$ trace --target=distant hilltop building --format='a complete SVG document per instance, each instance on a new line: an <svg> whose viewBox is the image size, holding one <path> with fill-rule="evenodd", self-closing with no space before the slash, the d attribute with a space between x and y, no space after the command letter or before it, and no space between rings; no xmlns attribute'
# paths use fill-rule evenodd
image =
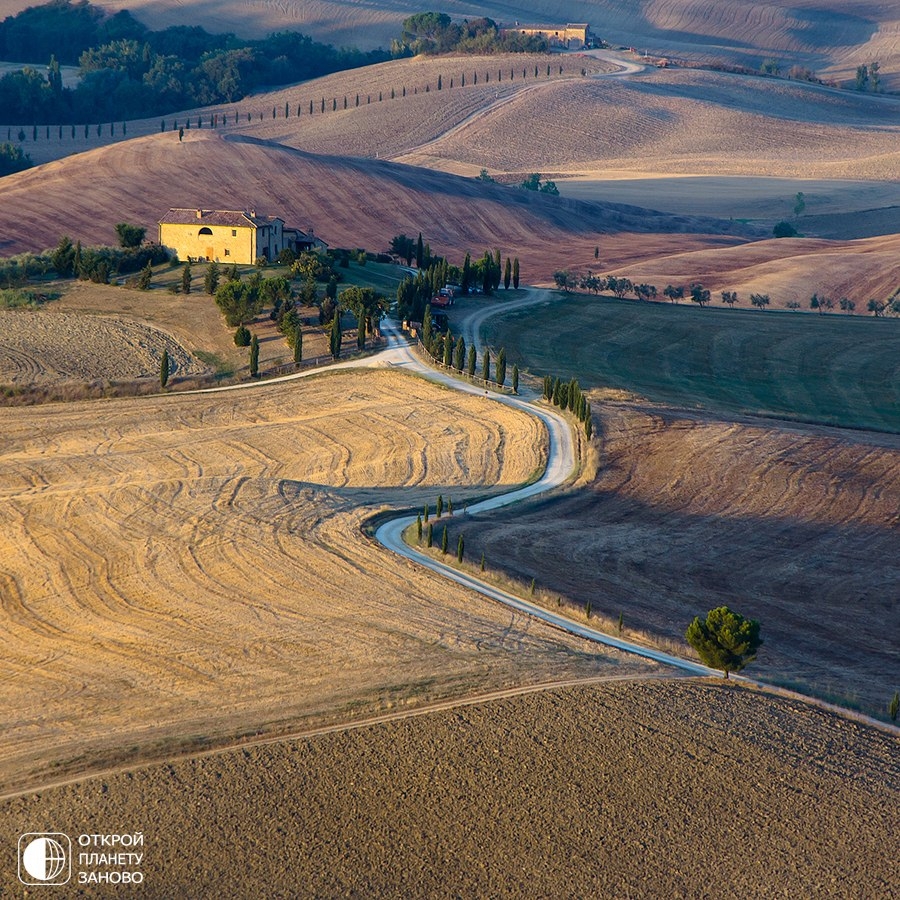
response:
<svg viewBox="0 0 900 900"><path fill-rule="evenodd" d="M591 46L594 40L588 24L580 23L569 23L564 26L558 25L523 25L516 22L515 26L506 26L501 29L501 34L511 34L516 33L531 36L538 36L546 38L552 47L563 47L567 49L576 50Z"/></svg>
<svg viewBox="0 0 900 900"><path fill-rule="evenodd" d="M159 244L177 252L179 259L193 259L253 265L257 259L275 260L283 250L289 249L296 253L328 246L315 236L310 228L308 232L285 226L284 220L276 216L257 215L256 211L243 211L172 208L159 221Z"/></svg>

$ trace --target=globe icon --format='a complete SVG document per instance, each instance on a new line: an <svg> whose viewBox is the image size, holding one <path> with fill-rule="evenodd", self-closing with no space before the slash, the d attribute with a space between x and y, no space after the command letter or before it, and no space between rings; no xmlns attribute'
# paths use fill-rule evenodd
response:
<svg viewBox="0 0 900 900"><path fill-rule="evenodd" d="M22 854L22 862L25 869L31 876L39 881L50 881L58 879L63 873L66 863L66 853L62 844L53 837L39 837L29 843Z"/></svg>

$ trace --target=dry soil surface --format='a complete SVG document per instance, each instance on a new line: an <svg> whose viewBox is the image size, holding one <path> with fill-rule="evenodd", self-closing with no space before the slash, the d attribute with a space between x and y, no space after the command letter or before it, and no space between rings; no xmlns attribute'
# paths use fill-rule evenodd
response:
<svg viewBox="0 0 900 900"><path fill-rule="evenodd" d="M724 421L660 407L610 403L595 409L595 431L601 439L596 476L588 471L579 490L512 511L498 511L481 523L466 523L466 549L476 560L483 551L492 568L514 574L526 586L531 578L581 611L589 599L595 611L615 621L622 612L626 626L680 642L691 618L723 604L761 621L765 644L749 673L855 703L881 715L897 686L900 656L895 636L900 630L900 569L893 549L900 524L900 440L895 436L747 421Z"/></svg>
<svg viewBox="0 0 900 900"><path fill-rule="evenodd" d="M366 712L562 675L644 671L648 666L545 628L393 556L362 534L361 521L374 510L434 503L439 492L461 506L468 497L524 483L543 465L545 437L539 423L525 414L388 370L324 375L286 384L207 395L75 403L5 411L0 463L0 710L0 781L7 786L28 783L40 774L93 770L124 758L163 758L181 749L327 720L345 720Z"/></svg>
<svg viewBox="0 0 900 900"><path fill-rule="evenodd" d="M28 385L72 381L84 382L99 379L114 381L159 377L162 351L167 350L172 377L183 377L206 372L208 368L193 357L172 337L157 329L124 317L109 317L23 310L0 311L0 383L18 385Z"/></svg>
<svg viewBox="0 0 900 900"><path fill-rule="evenodd" d="M900 828L900 750L898 738L794 701L711 682L645 681L546 691L338 733L190 759L95 779L6 801L0 813L2 844L10 849L23 831L60 830L71 835L139 831L144 835L141 896L416 897L555 897L574 896L743 898L750 896L889 897L896 888L896 836ZM13 853L3 858L5 882L15 884ZM85 891L87 896L109 896L109 888Z"/></svg>

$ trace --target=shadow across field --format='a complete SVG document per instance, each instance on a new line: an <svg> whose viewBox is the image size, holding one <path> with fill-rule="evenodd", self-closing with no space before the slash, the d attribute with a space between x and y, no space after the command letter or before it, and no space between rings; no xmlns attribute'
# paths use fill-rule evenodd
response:
<svg viewBox="0 0 900 900"><path fill-rule="evenodd" d="M894 636L900 628L899 565L893 553L897 532L890 528L822 524L793 518L690 514L620 496L614 491L596 489L545 501L451 525L449 543L452 554L460 531L465 533L467 557L475 561L484 553L489 568L527 587L534 578L538 591L559 595L574 617L582 618L587 601L595 614L615 621L621 612L626 627L678 642L692 618L723 604L760 621L765 644L749 675L882 715L893 690L900 659Z"/></svg>

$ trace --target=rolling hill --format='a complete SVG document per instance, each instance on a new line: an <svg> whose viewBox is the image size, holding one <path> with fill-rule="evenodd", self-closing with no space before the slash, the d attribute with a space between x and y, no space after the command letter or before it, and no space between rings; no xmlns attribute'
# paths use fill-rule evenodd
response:
<svg viewBox="0 0 900 900"><path fill-rule="evenodd" d="M378 160L316 155L252 138L193 130L181 141L172 133L144 137L81 154L6 178L0 184L0 234L7 236L0 248L2 254L53 246L63 232L89 243L110 243L114 238L113 225L120 220L141 223L152 236L156 222L170 206L258 209L302 227L311 226L332 245L384 250L394 234L424 231L435 250L460 255L496 246L504 253L520 254L527 277L548 277L561 256L592 249L604 233L628 231L636 236L622 243L629 253L654 252L732 244L747 237L747 230L719 220L655 214L633 207L566 200Z"/></svg>
<svg viewBox="0 0 900 900"><path fill-rule="evenodd" d="M638 0L626 4L616 0L537 0L529 4L489 2L476 5L460 0L447 0L437 7L457 19L488 16L499 22L589 22L595 34L614 45L631 46L657 54L706 61L722 61L756 68L765 57L778 60L786 69L793 65L807 66L827 77L850 79L857 65L879 60L886 77L900 72L900 13L892 0L873 0L850 7L839 0L796 0L791 4L732 0L711 4L696 0ZM333 0L266 0L251 4L241 0L177 2L173 0L106 0L101 5L112 12L125 8L151 28L199 24L212 32L233 31L241 36L260 37L278 30L297 29L336 46L389 47L404 18L426 8L413 0L380 0L374 3ZM32 4L31 0L1 0L0 16L13 14Z"/></svg>

